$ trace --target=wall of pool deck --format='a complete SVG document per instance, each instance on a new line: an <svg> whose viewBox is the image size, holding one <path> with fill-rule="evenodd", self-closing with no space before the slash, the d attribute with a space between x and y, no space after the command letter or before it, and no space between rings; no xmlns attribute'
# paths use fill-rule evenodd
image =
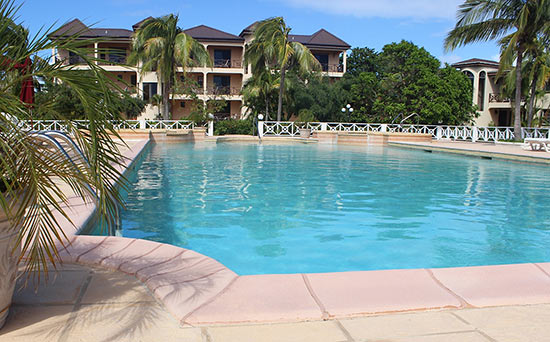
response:
<svg viewBox="0 0 550 342"><path fill-rule="evenodd" d="M145 284L156 298L184 325L205 325L262 322L289 322L330 319L372 314L383 314L408 311L550 303L550 263L540 263L433 269L411 269L311 274L285 274L240 276L215 260L190 250L146 240L109 236L86 236L77 234L94 218L95 206L72 196L69 200L69 213L74 225L60 218L62 228L71 243L64 247L60 246L60 256L63 262L103 267L133 275ZM122 138L138 140L125 155L124 173L131 172L151 143L218 141L251 141L250 137L228 137L212 139L204 136L204 131L168 133L166 132L121 132ZM265 137L265 142L322 143L323 137L311 139ZM330 143L365 143L365 137L338 137L330 136ZM392 137L381 136L380 140L390 141Z"/></svg>

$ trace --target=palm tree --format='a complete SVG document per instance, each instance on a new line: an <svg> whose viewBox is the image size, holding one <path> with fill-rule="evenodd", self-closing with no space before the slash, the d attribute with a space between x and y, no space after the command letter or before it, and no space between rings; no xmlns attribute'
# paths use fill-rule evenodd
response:
<svg viewBox="0 0 550 342"><path fill-rule="evenodd" d="M266 120L270 120L270 107L275 96L274 93L278 92L280 84L279 75L269 71L264 72L259 72L255 74L247 81L242 90L244 102L249 106L254 103L256 99L260 99L263 103L265 107L265 114Z"/></svg>
<svg viewBox="0 0 550 342"><path fill-rule="evenodd" d="M67 241L58 221L55 211L68 219L67 204L67 194L64 190L64 183L73 192L84 200L94 196L98 213L110 223L117 206L121 200L115 180L121 177L118 167L122 164L118 144L112 137L119 137L109 120L120 119L115 107L116 99L112 89L121 90L94 61L89 52L80 47L94 43L90 40L81 39L77 34L51 41L48 36L52 28L41 32L32 38L28 38L28 32L16 23L18 7L10 0L0 0L0 174L0 212L6 215L8 224L2 223L0 234L17 234L16 246L21 246L21 256L18 261L25 259L27 274L48 273L48 262L55 266L58 259L58 244L65 245ZM53 119L65 120L68 132L80 147L87 161L70 162L60 153L46 148L35 140L20 120L32 120L32 114L29 106L21 101L19 97L13 90L29 78L55 79L73 89L82 104L85 118L90 122L86 128L59 115ZM63 65L65 61L39 58L54 49L66 50L79 56L87 66L88 72ZM17 70L16 65L27 60L32 62L29 68L23 71ZM1 256L0 273L6 272L5 259ZM8 279L4 274L0 274L0 289Z"/></svg>
<svg viewBox="0 0 550 342"><path fill-rule="evenodd" d="M282 111L283 96L285 88L285 76L288 69L293 66L297 67L299 71L304 73L322 69L320 64L308 48L301 43L289 40L289 34L291 30L285 23L283 17L277 17L264 20L258 23L255 28L253 41L247 47L245 54L245 64L251 64L253 74L256 72L265 72L265 69L271 70L276 68L280 73L277 115L277 121L281 121Z"/></svg>
<svg viewBox="0 0 550 342"><path fill-rule="evenodd" d="M521 66L526 48L536 39L538 34L548 34L550 20L550 2L546 0L466 0L459 8L455 28L448 33L444 43L446 50L452 50L458 47L474 42L499 39L499 43L501 47L501 69L505 70L511 66L514 54L516 65ZM518 67L516 71L514 133L516 140L521 139L521 120L522 68Z"/></svg>
<svg viewBox="0 0 550 342"><path fill-rule="evenodd" d="M163 96L159 95L160 94L156 94L151 97L151 103L152 105L157 107L158 109L158 117L160 117L161 116L160 109L163 102Z"/></svg>
<svg viewBox="0 0 550 342"><path fill-rule="evenodd" d="M135 33L133 39L132 50L128 62L132 64L137 63L141 63L141 72L143 73L156 70L162 85L163 107L163 115L164 119L169 119L170 113L170 94L172 93L174 85L178 83L177 74L178 68L183 69L184 75L187 67L198 66L211 65L212 63L208 53L204 46L187 34L177 25L179 16L172 14L158 18L151 18L145 21Z"/></svg>
<svg viewBox="0 0 550 342"><path fill-rule="evenodd" d="M535 107L536 99L539 94L539 91L544 89L550 77L550 54L548 51L547 44L543 43L540 39L536 39L535 43L527 52L527 61L526 66L528 78L530 82L529 89L529 101L527 117L527 126L531 128L535 112Z"/></svg>

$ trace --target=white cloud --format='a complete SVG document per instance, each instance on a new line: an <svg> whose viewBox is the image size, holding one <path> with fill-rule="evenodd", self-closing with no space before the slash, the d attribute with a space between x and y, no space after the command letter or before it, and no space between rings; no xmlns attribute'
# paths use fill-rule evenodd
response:
<svg viewBox="0 0 550 342"><path fill-rule="evenodd" d="M446 64L444 63L452 64L463 60L464 59L460 56L456 55L442 55L444 56L440 56L439 59L440 60L442 65Z"/></svg>
<svg viewBox="0 0 550 342"><path fill-rule="evenodd" d="M283 0L288 4L296 7L312 9L331 14L350 15L358 17L406 18L418 18L425 19L429 18L450 19L454 19L459 4L463 3L463 0L341 0L337 1L331 0Z"/></svg>

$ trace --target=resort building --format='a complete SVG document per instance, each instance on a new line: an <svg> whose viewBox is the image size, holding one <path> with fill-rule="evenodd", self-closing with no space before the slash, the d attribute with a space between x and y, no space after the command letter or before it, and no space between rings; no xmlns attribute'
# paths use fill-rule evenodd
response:
<svg viewBox="0 0 550 342"><path fill-rule="evenodd" d="M213 113L219 118L243 118L246 114L246 109L243 105L241 90L246 81L251 77L251 67L244 65L244 53L247 45L253 38L254 23L243 30L239 36L203 25L185 29L186 33L204 45L209 53L213 63L212 67L198 67L186 68L186 78L194 81L193 95L183 91L172 96L172 119L176 120L185 118L190 114L193 107L193 101L225 100L226 105L217 113ZM162 92L156 72L141 73L139 66L123 66L130 53L132 35L147 18L132 26L132 30L116 28L90 28L77 19L64 25L49 37L53 39L72 34L79 33L82 39L98 38L99 42L88 48L98 51L95 57L105 61L101 66L112 75L113 79L123 88L150 102L153 96ZM322 29L311 35L290 35L291 40L300 42L309 48L321 64L323 74L333 79L341 78L346 71L346 52L351 46L326 30ZM61 60L68 65L79 66L83 61L68 51L58 50L52 52L57 60ZM149 103L139 119L155 119L159 112L159 108ZM184 74L182 69L178 76L184 79Z"/></svg>
<svg viewBox="0 0 550 342"><path fill-rule="evenodd" d="M452 64L451 66L456 68L466 74L472 82L473 86L473 91L472 98L473 104L477 105L479 116L474 123L478 126L487 126L491 125L498 126L513 126L513 110L514 104L511 98L504 95L501 90L502 82L496 78L499 67L499 63L494 61L474 58ZM538 111L535 116L549 117L547 109L550 107L550 94L546 93L544 97L537 99L535 107Z"/></svg>

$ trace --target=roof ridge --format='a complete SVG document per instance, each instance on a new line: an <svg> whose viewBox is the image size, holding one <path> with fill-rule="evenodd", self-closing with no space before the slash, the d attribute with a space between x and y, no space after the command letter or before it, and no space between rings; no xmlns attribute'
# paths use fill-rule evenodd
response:
<svg viewBox="0 0 550 342"><path fill-rule="evenodd" d="M218 32L230 35L235 37L236 38L240 38L240 37L231 33L218 29L212 27L204 24L201 24L184 30L185 31L201 27L207 28L212 30Z"/></svg>

